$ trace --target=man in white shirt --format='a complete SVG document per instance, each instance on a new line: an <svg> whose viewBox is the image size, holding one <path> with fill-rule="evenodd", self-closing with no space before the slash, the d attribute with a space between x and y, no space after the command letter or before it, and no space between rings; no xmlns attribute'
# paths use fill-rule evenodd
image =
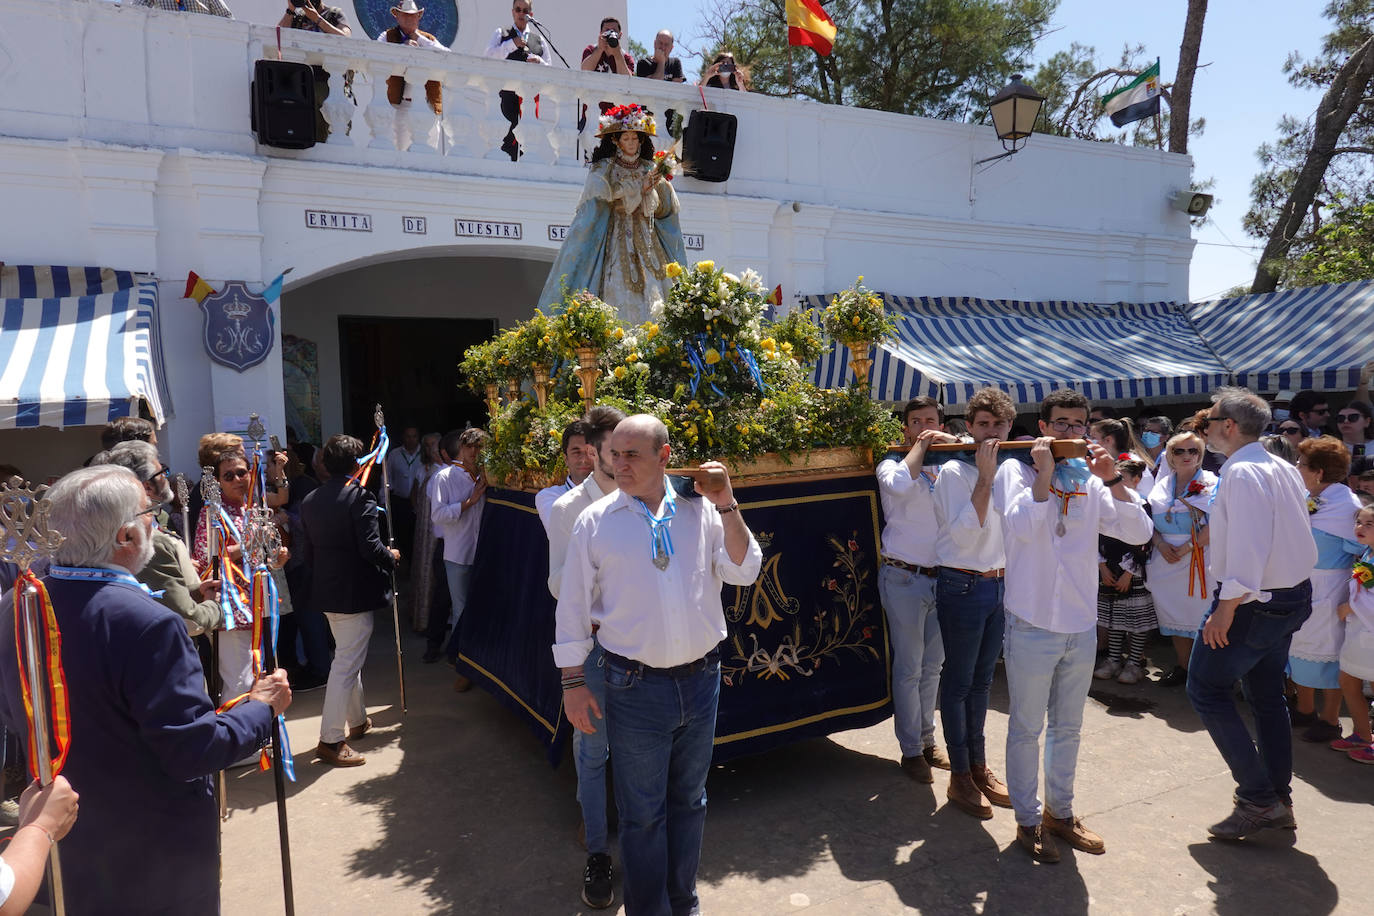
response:
<svg viewBox="0 0 1374 916"><path fill-rule="evenodd" d="M486 479L478 464L480 452L490 437L478 427L447 433L440 442L441 455L448 464L431 478L428 494L431 506L431 518L435 536L443 539L443 558L451 605L447 621L442 616L432 617L427 634L428 643L426 658L439 652L446 628L450 634L446 655L451 663L457 660L458 648L458 627L466 602L470 577L485 501ZM461 692L471 688L471 680L459 674L454 689Z"/></svg>
<svg viewBox="0 0 1374 916"><path fill-rule="evenodd" d="M577 796L582 813L584 846L588 854L583 874L582 900L591 908L608 908L614 900L606 818L606 765L609 749L604 728L590 733L573 730L574 759L578 780ZM546 527L549 540L549 590L558 599L568 546L575 521L585 509L617 489L610 454L610 436L626 415L617 408L598 404L589 411L584 421L579 421L587 449L595 459L590 474L553 504ZM593 608L593 645L583 664L585 685L601 708L605 703L605 684L601 647L595 640L599 611Z"/></svg>
<svg viewBox="0 0 1374 916"><path fill-rule="evenodd" d="M939 467L923 467L929 444L957 439L942 431L942 409L935 399L922 396L909 401L902 412L905 443L911 448L904 456L894 453L878 463L876 474L886 524L881 535L882 563L877 578L891 643L894 728L901 752L901 767L912 780L926 784L933 783L932 765L947 769L950 762L935 741L935 710L944 652L935 610L936 532L933 492Z"/></svg>
<svg viewBox="0 0 1374 916"><path fill-rule="evenodd" d="M1011 807L1006 787L987 766L984 731L990 688L1001 651L1005 620L1003 603L1005 562L1000 515L990 506L1000 441L1006 438L1017 411L1008 394L998 389L984 388L969 399L965 415L969 431L978 447L974 464L952 459L942 467L934 491L935 514L938 526L937 557L939 567L935 599L945 659L940 682L940 711L952 776L946 796L956 807L982 820L993 817L992 805Z"/></svg>
<svg viewBox="0 0 1374 916"><path fill-rule="evenodd" d="M583 482L595 465L596 453L588 444L586 422L581 418L569 424L563 431L561 443L567 473L564 479L540 490L535 497L535 506L547 536L550 529L550 512L556 500Z"/></svg>
<svg viewBox="0 0 1374 916"><path fill-rule="evenodd" d="M413 509L414 487L422 468L419 430L415 427L407 427L403 430L400 447L389 450L386 460L387 479L390 486L391 517L387 518L387 525L404 557L410 557L413 544L415 517Z"/></svg>
<svg viewBox="0 0 1374 916"><path fill-rule="evenodd" d="M390 11L398 24L379 33L376 40L380 42L444 51L450 50L431 34L418 28L425 9L417 5L416 0L401 0ZM402 76L394 75L387 78L386 83L388 101L396 108L395 127L396 149L406 151L412 145L412 130L411 110L420 89L408 83ZM427 139L431 146L437 146L442 110L442 94L440 81L430 80L424 84L425 103L434 115L433 126L429 129Z"/></svg>
<svg viewBox="0 0 1374 916"><path fill-rule="evenodd" d="M1008 790L1017 821L1017 841L1041 862L1057 862L1060 856L1052 836L1062 838L1076 849L1095 854L1105 853L1105 843L1073 814L1074 784L1083 713L1095 663L1099 533L1132 544L1146 543L1154 532L1141 502L1116 471L1116 458L1099 445L1089 444L1089 459L1054 459L1050 448L1055 438L1081 438L1088 425L1089 403L1073 389L1057 389L1040 403L1040 435L1031 451L1032 465L1010 460L1000 465L994 483L993 506L1001 514L1006 562L1004 655L1010 698L1006 761ZM1038 798L1040 741L1049 715L1045 747L1045 803Z"/></svg>
<svg viewBox="0 0 1374 916"><path fill-rule="evenodd" d="M638 414L621 422L611 437L611 453L619 491L585 509L574 526L560 588L553 655L563 674L565 712L572 725L587 734L603 726L602 709L583 683L584 662L593 647L593 613L597 611L607 693L604 716L613 758L627 915L689 913L698 906L695 884L706 811L705 784L710 765L720 682L719 643L727 634L720 596L723 584L748 585L756 580L763 562L760 547L740 516L725 467L716 461L701 464L711 474L694 484L702 499L678 497L664 476L671 450L666 429L656 417Z"/></svg>
<svg viewBox="0 0 1374 916"><path fill-rule="evenodd" d="M532 12L532 0L514 0L512 7L513 26L496 29L483 53L487 58L513 60L550 66L550 60L541 36L531 20ZM510 123L510 130L503 140L502 151L506 153L516 162L521 154L514 133L521 115L521 99L514 91L502 90L498 93L502 115Z"/></svg>
<svg viewBox="0 0 1374 916"><path fill-rule="evenodd" d="M1217 839L1240 839L1264 828L1296 828L1291 808L1292 738L1283 685L1291 638L1311 613L1312 586L1309 577L1318 557L1309 522L1306 488L1297 469L1269 453L1257 440L1270 421L1270 409L1262 399L1245 389L1224 388L1215 393L1205 429L1209 446L1228 456L1219 477L1209 519L1211 561L1209 575L1219 586L1190 659L1187 687L1189 698L1237 782L1233 814L1208 830ZM1254 718L1256 737L1253 741L1235 705L1231 690L1239 679Z"/></svg>

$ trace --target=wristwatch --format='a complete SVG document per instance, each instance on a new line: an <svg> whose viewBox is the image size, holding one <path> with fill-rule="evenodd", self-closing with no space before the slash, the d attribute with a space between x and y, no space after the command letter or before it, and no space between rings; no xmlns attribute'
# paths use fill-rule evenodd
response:
<svg viewBox="0 0 1374 916"><path fill-rule="evenodd" d="M718 512L722 515L737 511L739 507L737 500L732 500L731 504L727 507L722 508L717 506Z"/></svg>

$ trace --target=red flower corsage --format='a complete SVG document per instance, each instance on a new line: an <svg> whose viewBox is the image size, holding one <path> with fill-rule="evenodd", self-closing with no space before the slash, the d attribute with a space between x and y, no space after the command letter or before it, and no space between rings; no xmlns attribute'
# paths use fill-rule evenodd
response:
<svg viewBox="0 0 1374 916"><path fill-rule="evenodd" d="M1127 461L1132 460L1132 456L1127 452L1121 452L1117 457L1117 461Z"/></svg>
<svg viewBox="0 0 1374 916"><path fill-rule="evenodd" d="M1191 496L1197 496L1202 494L1206 489L1200 480L1192 480L1186 489L1186 495Z"/></svg>

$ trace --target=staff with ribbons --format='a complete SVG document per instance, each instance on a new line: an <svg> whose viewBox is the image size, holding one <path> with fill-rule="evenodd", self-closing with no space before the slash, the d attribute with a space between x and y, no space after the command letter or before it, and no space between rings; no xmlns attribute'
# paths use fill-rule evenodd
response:
<svg viewBox="0 0 1374 916"><path fill-rule="evenodd" d="M388 464L386 460L389 442L382 405L378 403L375 407L374 418L376 429L372 450L360 460L360 471L365 467L370 471L371 467L380 464L382 471L383 510L387 524L387 547L393 551L397 549L395 517L392 512L391 493ZM403 715L407 712L403 652L401 637L396 579L396 568L393 564L390 569L390 601L392 611L401 706Z"/></svg>

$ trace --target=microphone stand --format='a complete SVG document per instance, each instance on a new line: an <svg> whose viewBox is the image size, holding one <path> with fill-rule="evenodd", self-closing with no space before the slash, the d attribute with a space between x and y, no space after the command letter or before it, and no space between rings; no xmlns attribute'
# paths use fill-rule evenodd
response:
<svg viewBox="0 0 1374 916"><path fill-rule="evenodd" d="M540 34L544 41L563 63L566 69L572 69L570 65L543 28L541 23L536 20L532 17L527 17L528 21L533 25Z"/></svg>

